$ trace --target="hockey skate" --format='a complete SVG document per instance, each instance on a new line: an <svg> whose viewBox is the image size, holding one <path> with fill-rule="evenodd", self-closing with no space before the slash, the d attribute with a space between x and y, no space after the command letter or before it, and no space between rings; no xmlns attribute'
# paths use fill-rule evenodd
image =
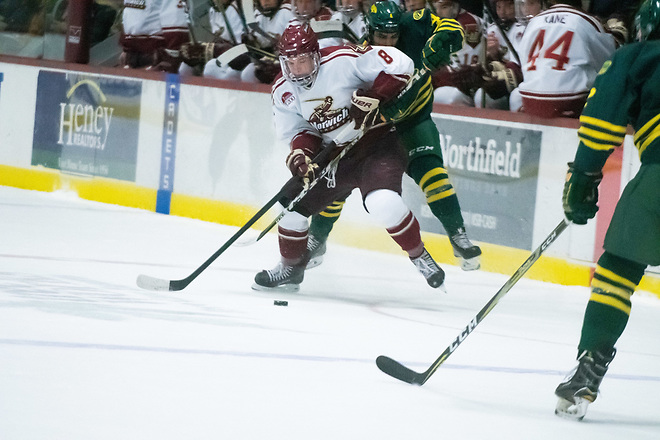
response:
<svg viewBox="0 0 660 440"><path fill-rule="evenodd" d="M326 242L318 240L314 235L311 234L308 236L307 249L309 261L307 262L306 269L310 269L319 266L323 262L323 258L326 251Z"/></svg>
<svg viewBox="0 0 660 440"><path fill-rule="evenodd" d="M252 289L262 291L273 291L296 292L299 290L299 286L302 282L304 278L305 265L293 266L286 265L280 262L273 270L263 270L256 275Z"/></svg>
<svg viewBox="0 0 660 440"><path fill-rule="evenodd" d="M556 388L555 393L559 399L555 410L555 414L563 418L574 420L582 420L586 414L588 405L596 400L600 384L604 376L608 369L609 364L614 357L616 351L614 348L608 356L598 352L583 351L578 358L578 365L569 375L567 379Z"/></svg>
<svg viewBox="0 0 660 440"><path fill-rule="evenodd" d="M424 247L422 254L416 258L411 258L411 260L415 266L425 278L430 286L434 288L439 288L445 292L444 284L445 273L435 261Z"/></svg>
<svg viewBox="0 0 660 440"><path fill-rule="evenodd" d="M455 257L459 258L461 268L466 271L476 270L480 268L480 261L481 249L469 241L464 227L460 227L453 235L449 235L449 239L452 246Z"/></svg>

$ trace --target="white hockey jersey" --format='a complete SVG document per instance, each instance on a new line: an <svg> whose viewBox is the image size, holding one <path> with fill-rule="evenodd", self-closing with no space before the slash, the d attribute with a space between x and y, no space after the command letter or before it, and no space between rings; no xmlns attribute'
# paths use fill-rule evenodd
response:
<svg viewBox="0 0 660 440"><path fill-rule="evenodd" d="M482 64L485 53L485 42L482 36L484 29L484 23L481 18L461 9L456 19L465 30L465 43L460 50L451 55L452 62L451 66L457 68L463 65L471 65Z"/></svg>
<svg viewBox="0 0 660 440"><path fill-rule="evenodd" d="M143 37L162 34L161 16L162 0L146 0L142 1L134 0L124 0L124 9L122 15L122 23L124 34L128 36Z"/></svg>
<svg viewBox="0 0 660 440"><path fill-rule="evenodd" d="M519 22L515 22L509 29L505 31L507 37L516 53L520 56L520 43L525 30L525 25ZM490 24L487 29L487 35L494 33L498 40L503 56L502 58L506 61L512 61L518 63L510 48L499 29L495 24Z"/></svg>
<svg viewBox="0 0 660 440"><path fill-rule="evenodd" d="M262 14L259 10L255 10L255 21L263 31L274 37L275 40L279 40L279 38L291 20L293 20L294 16L290 3L282 3L277 12L270 18ZM268 47L272 46L271 41L269 41L262 35L257 32L253 32L254 36L256 37L262 48Z"/></svg>
<svg viewBox="0 0 660 440"><path fill-rule="evenodd" d="M241 17L239 14L235 1L232 1L229 6L227 6L224 14L211 7L209 11L209 20L212 33L234 44L240 44L242 40L242 37L246 30Z"/></svg>
<svg viewBox="0 0 660 440"><path fill-rule="evenodd" d="M554 95L569 99L577 95L584 95L590 90L599 71L605 61L610 58L615 50L615 38L605 31L598 19L575 8L565 5L555 5L530 20L522 40L520 53L524 80L519 86L521 95L539 99L550 98Z"/></svg>
<svg viewBox="0 0 660 440"><path fill-rule="evenodd" d="M306 89L295 85L281 77L274 83L272 90L273 110L275 127L279 138L289 143L299 133L310 133L320 137L326 142L332 141L350 119L349 112L353 92L358 89L369 90L373 85L375 80L382 72L392 75L401 80L403 85L413 73L414 67L413 61L401 51L393 47L375 46L358 47L346 46L324 51L316 80L310 89Z"/></svg>
<svg viewBox="0 0 660 440"><path fill-rule="evenodd" d="M365 15L361 12L356 12L351 15L347 14L338 11L333 15L336 17L344 24L348 27L353 34L354 34L358 41L363 37L365 37L367 32L367 23Z"/></svg>

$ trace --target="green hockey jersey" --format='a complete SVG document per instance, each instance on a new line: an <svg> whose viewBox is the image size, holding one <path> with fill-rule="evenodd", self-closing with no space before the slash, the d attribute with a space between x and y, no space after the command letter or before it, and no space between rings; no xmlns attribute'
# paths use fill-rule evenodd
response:
<svg viewBox="0 0 660 440"><path fill-rule="evenodd" d="M611 60L605 62L596 79L580 119L581 124L578 133L580 143L575 161L576 168L585 171L600 171L612 150L622 144L628 124L635 130L634 141L642 163L660 163L660 39L627 44L616 51Z"/></svg>

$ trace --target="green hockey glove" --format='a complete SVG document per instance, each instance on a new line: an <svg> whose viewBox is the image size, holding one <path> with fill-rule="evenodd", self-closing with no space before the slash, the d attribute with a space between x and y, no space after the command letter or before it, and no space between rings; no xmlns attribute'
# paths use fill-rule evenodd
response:
<svg viewBox="0 0 660 440"><path fill-rule="evenodd" d="M459 24L458 27L450 26L443 26L428 39L422 51L422 60L424 67L432 71L451 63L451 55L459 50L463 47L464 37L464 32Z"/></svg>
<svg viewBox="0 0 660 440"><path fill-rule="evenodd" d="M598 210L598 186L603 177L601 172L595 173L589 173L576 170L571 161L566 177L566 182L563 191L563 195L562 199L564 211L567 219L578 225L582 225L586 224L588 220L594 218Z"/></svg>

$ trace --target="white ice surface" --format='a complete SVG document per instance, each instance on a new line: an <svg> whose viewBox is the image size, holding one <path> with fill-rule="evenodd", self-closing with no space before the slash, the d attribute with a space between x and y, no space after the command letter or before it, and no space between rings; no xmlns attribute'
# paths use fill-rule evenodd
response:
<svg viewBox="0 0 660 440"><path fill-rule="evenodd" d="M249 247L232 247L182 292L148 292L135 287L135 278L141 273L167 279L183 279L219 248L237 228L80 200L66 193L41 193L0 186L0 440L250 439L305 440L333 439L597 439L660 439L660 301L655 297L634 295L632 316L596 402L581 423L556 418L554 388L572 368L588 289L521 280L422 388L406 384L381 373L374 359L383 353L420 372L428 368L509 276L447 268L447 295L429 288L404 255L385 255L330 244L324 265L309 271L299 293L274 295L250 290L254 273L274 265L278 257L275 234ZM273 306L274 299L289 301L288 307Z"/></svg>

